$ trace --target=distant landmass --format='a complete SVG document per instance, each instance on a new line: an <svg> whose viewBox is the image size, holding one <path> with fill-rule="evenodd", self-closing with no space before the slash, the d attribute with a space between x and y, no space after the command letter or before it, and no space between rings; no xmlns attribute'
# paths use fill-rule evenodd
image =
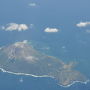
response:
<svg viewBox="0 0 90 90"><path fill-rule="evenodd" d="M13 44L6 46L0 48L0 68L4 69L6 71L14 73L28 74L39 77L50 77L55 79L56 81L57 79L58 84L62 86L68 86L74 83L75 82L80 82L85 83L88 79L82 74L78 71L76 70L74 70L74 66L77 64L74 62L73 61L68 64L64 63L63 61L56 58L52 56L47 56L49 55L44 54L33 48L33 46L29 44L25 39L23 42L17 42Z"/></svg>

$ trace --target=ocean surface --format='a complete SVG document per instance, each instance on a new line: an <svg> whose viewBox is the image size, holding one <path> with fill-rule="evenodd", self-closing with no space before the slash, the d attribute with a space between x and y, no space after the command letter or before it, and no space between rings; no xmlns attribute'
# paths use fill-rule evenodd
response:
<svg viewBox="0 0 90 90"><path fill-rule="evenodd" d="M86 84L88 85L77 83L69 87L62 87L57 84L56 83L53 79L47 78L38 78L27 76L21 76L9 74L0 72L0 90L8 90L6 89L13 90L11 89L16 90L26 90L24 89L28 90L32 89L31 90L33 89L34 90L50 90L48 89L57 90L73 90L71 89L76 90L89 90L90 86L90 83ZM23 81L20 80L23 79Z"/></svg>
<svg viewBox="0 0 90 90"><path fill-rule="evenodd" d="M89 13L90 7L90 1L88 0L74 0L76 1L68 0L42 0L0 0L0 47L14 43L18 41L28 40L33 47L41 52L51 56L55 56L56 57L67 63L71 61L73 61L77 62L77 66L76 64L75 69L79 71L85 75L86 77L90 79L90 33L85 31L90 29L90 26L82 28L75 27L77 26L75 25L81 21L90 21L90 11ZM57 84L57 82L51 78L37 78L29 76L21 75L16 75L7 73L0 71L0 90L89 90L90 88L90 83L84 84L80 83L76 83L69 87L61 87L61 86ZM7 24L10 23L17 23L19 24L24 23L29 25L32 24L34 25L28 30L19 32L17 31L8 31L2 30L2 28L1 27ZM57 28L59 29L59 32L55 33L48 33L44 32L45 28L48 28L46 27ZM35 6L30 6L30 3L34 3L37 5Z"/></svg>

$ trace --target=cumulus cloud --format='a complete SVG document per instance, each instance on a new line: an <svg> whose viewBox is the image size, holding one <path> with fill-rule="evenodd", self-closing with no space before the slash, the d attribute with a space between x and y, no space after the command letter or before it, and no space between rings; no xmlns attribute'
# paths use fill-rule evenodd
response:
<svg viewBox="0 0 90 90"><path fill-rule="evenodd" d="M49 27L45 29L44 32L54 33L59 31L59 29L55 28L49 28Z"/></svg>
<svg viewBox="0 0 90 90"><path fill-rule="evenodd" d="M24 31L29 29L28 25L24 24L11 23L7 24L6 26L2 26L2 29L6 31Z"/></svg>
<svg viewBox="0 0 90 90"><path fill-rule="evenodd" d="M90 25L90 22L81 22L75 25L78 27L85 27Z"/></svg>
<svg viewBox="0 0 90 90"><path fill-rule="evenodd" d="M17 42L13 44L17 47L19 47L23 48L26 43L27 45L28 41L29 40L24 40L21 42Z"/></svg>

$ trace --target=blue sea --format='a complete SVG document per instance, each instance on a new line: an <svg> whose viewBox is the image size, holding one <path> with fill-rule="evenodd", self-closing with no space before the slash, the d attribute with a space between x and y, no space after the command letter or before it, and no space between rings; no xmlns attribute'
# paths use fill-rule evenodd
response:
<svg viewBox="0 0 90 90"><path fill-rule="evenodd" d="M76 24L80 22L85 22L90 21L90 0L64 0L0 0L0 47L14 43L18 41L28 40L33 47L39 51L48 55L57 57L58 58L67 63L71 61L73 61L78 62L78 63L75 68L77 70L84 74L84 75L90 79L90 33L87 33L86 30L90 30L90 26L82 28L80 28L76 27ZM0 90L90 90L90 85L89 81L87 84L76 83L69 87L62 87L58 85L56 81L51 78L37 78L29 76L21 75L17 75L6 73L0 71ZM28 25L33 24L33 26L28 30L19 32L17 31L8 31L2 30L2 28L1 27L7 24L10 23L26 24ZM45 28L47 28L48 27L55 28L59 28L59 32L55 33L48 33L44 32Z"/></svg>

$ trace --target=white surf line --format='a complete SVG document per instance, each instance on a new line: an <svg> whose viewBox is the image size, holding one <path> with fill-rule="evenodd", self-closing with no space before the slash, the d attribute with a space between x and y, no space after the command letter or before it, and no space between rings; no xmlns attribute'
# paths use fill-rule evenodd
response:
<svg viewBox="0 0 90 90"><path fill-rule="evenodd" d="M37 78L37 77L41 78L46 77L53 78L54 79L56 77L46 75L38 76L32 74L20 73L16 73L4 70L3 68L0 68L1 71L6 73L18 75L23 75L35 77ZM59 86L64 87L66 88L71 86L76 83L88 84L86 83L90 82L89 78L88 80L84 82L78 81L74 81L70 84L65 86L63 85L58 84Z"/></svg>
<svg viewBox="0 0 90 90"><path fill-rule="evenodd" d="M74 81L70 84L65 86L63 85L59 85L58 83L59 86L67 88L77 83L85 84L85 85L90 82L89 78L88 80L87 80L84 82L78 81Z"/></svg>
<svg viewBox="0 0 90 90"><path fill-rule="evenodd" d="M18 75L23 75L36 77L49 77L54 78L54 77L46 75L39 76L31 74L21 73L16 73L4 70L3 68L0 68L1 71L7 73Z"/></svg>

